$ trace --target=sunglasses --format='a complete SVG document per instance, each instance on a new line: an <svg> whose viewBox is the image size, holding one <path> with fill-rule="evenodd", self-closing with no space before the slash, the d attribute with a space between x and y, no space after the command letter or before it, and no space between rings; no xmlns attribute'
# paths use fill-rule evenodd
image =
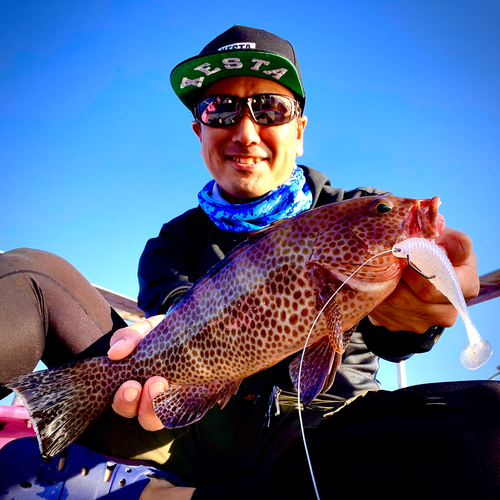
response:
<svg viewBox="0 0 500 500"><path fill-rule="evenodd" d="M300 115L300 106L297 101L287 96L276 94L258 94L250 97L242 98L230 95L218 95L206 97L195 104L193 115L198 122L211 127L225 127L233 125L239 122L244 112L245 106L248 107L251 116L254 122L260 125L271 126L283 125L292 121L296 116Z"/></svg>

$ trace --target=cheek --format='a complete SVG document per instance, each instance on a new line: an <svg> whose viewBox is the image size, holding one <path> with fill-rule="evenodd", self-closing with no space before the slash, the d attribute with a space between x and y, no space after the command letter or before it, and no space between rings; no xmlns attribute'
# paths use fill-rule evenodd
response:
<svg viewBox="0 0 500 500"><path fill-rule="evenodd" d="M297 135L295 127L288 126L288 127L280 129L280 127L274 130L270 129L270 133L265 135L263 138L268 145L273 149L275 154L285 157L291 157L295 158L297 151L298 153L297 140Z"/></svg>
<svg viewBox="0 0 500 500"><path fill-rule="evenodd" d="M214 137L214 134L209 130L207 131L205 130L200 139L201 147L200 155L205 159L207 159L214 155L214 153L218 150L217 141L217 137Z"/></svg>

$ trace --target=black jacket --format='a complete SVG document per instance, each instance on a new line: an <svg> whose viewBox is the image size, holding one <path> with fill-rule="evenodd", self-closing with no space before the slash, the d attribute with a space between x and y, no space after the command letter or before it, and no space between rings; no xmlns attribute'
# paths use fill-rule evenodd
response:
<svg viewBox="0 0 500 500"><path fill-rule="evenodd" d="M198 279L238 244L247 238L247 234L225 232L217 228L199 206L163 225L158 237L149 240L141 257L138 272L140 289L138 304L147 316L164 313ZM427 335L418 335L412 332L391 332L382 327L374 327L366 317L360 323L343 357L343 362L338 371L333 385L329 392L338 396L347 398L379 387L375 377L378 369L378 356L393 360L406 358L414 353L428 351L437 340L442 329L432 328ZM347 199L389 193L370 187L363 187L348 191L332 187L328 178L324 174L301 165L313 196L313 208ZM286 359L275 366L255 375L250 379L269 380L283 388L289 388L288 365L292 359Z"/></svg>

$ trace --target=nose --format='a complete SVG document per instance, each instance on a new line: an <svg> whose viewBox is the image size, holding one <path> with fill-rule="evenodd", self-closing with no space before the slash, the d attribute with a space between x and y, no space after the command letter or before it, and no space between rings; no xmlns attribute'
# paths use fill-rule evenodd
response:
<svg viewBox="0 0 500 500"><path fill-rule="evenodd" d="M239 143L246 146L253 144L260 144L259 125L255 123L250 114L250 111L246 105L243 111L243 115L239 121L234 127L233 138L232 137L233 142Z"/></svg>

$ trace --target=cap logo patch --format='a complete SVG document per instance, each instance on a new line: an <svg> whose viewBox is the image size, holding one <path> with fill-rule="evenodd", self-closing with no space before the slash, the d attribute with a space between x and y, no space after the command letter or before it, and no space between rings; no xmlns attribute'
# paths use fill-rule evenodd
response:
<svg viewBox="0 0 500 500"><path fill-rule="evenodd" d="M244 42L240 43L230 44L219 48L218 51L233 50L251 49L255 49L256 47L256 43L252 42Z"/></svg>
<svg viewBox="0 0 500 500"><path fill-rule="evenodd" d="M261 72L277 80L278 80L288 71L286 68L266 69L272 62L266 60L253 58L251 61L252 65L249 69L257 73ZM220 60L225 70L232 70L244 68L244 64L240 58L233 57ZM219 66L212 69L209 62L205 62L194 68L194 71L198 71L207 76L210 76L222 70ZM201 87L205 78L204 76L192 79L183 77L179 87L183 89L190 86Z"/></svg>

